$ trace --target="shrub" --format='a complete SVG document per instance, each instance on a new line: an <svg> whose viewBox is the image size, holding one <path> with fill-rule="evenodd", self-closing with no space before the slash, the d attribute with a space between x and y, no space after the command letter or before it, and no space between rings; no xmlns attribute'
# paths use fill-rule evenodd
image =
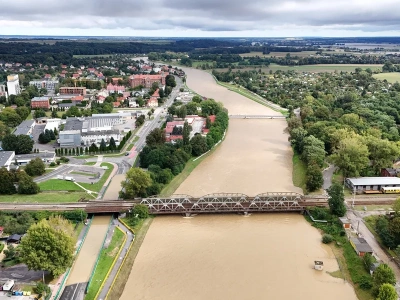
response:
<svg viewBox="0 0 400 300"><path fill-rule="evenodd" d="M373 286L371 277L369 276L363 275L359 282L359 284L360 288L364 290L368 290L372 288L372 286Z"/></svg>
<svg viewBox="0 0 400 300"><path fill-rule="evenodd" d="M322 241L324 244L328 244L332 242L334 239L332 235L328 234L324 234L322 237Z"/></svg>
<svg viewBox="0 0 400 300"><path fill-rule="evenodd" d="M50 165L52 167L53 167L57 164L55 162L51 162Z"/></svg>

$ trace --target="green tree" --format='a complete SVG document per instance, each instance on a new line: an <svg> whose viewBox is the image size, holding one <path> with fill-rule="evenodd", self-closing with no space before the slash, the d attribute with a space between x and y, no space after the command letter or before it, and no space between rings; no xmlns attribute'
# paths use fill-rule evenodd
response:
<svg viewBox="0 0 400 300"><path fill-rule="evenodd" d="M315 162L311 162L307 167L306 174L306 187L309 192L312 192L317 190L321 188L323 184L323 177L321 169Z"/></svg>
<svg viewBox="0 0 400 300"><path fill-rule="evenodd" d="M135 205L132 211L132 214L136 217L141 218L139 219L144 219L148 218L149 214L149 210L147 206L142 204L138 204L136 205Z"/></svg>
<svg viewBox="0 0 400 300"><path fill-rule="evenodd" d="M201 103L202 102L202 98L200 96L196 95L194 97L193 95L192 102L198 103Z"/></svg>
<svg viewBox="0 0 400 300"><path fill-rule="evenodd" d="M186 106L184 105L183 105L178 109L177 109L176 113L178 118L180 118L184 119L188 113L187 110Z"/></svg>
<svg viewBox="0 0 400 300"><path fill-rule="evenodd" d="M398 197L392 205L392 209L397 213L395 214L400 215L400 196L399 199Z"/></svg>
<svg viewBox="0 0 400 300"><path fill-rule="evenodd" d="M372 276L375 287L379 287L384 284L389 284L393 286L396 284L396 280L395 275L392 269L386 264L380 264L376 269L373 274Z"/></svg>
<svg viewBox="0 0 400 300"><path fill-rule="evenodd" d="M379 173L382 168L388 167L392 166L394 160L399 157L400 153L400 149L396 144L385 139L377 138L369 136L366 140L367 140L367 144L369 152L369 157L371 161L373 167L376 173Z"/></svg>
<svg viewBox="0 0 400 300"><path fill-rule="evenodd" d="M17 192L15 187L13 177L7 169L3 167L4 168L0 168L0 179L1 177L0 184L0 194L7 195L15 194Z"/></svg>
<svg viewBox="0 0 400 300"><path fill-rule="evenodd" d="M18 188L18 193L21 194L37 194L40 190L39 186L33 181L32 177L31 177L24 172L21 172L21 173L19 177Z"/></svg>
<svg viewBox="0 0 400 300"><path fill-rule="evenodd" d="M7 135L10 133L10 130L3 121L0 121L0 141Z"/></svg>
<svg viewBox="0 0 400 300"><path fill-rule="evenodd" d="M308 133L307 132L304 128L300 127L296 127L298 128L293 128L290 132L290 141L292 146L296 152L300 154L303 152L303 148L304 140L307 136Z"/></svg>
<svg viewBox="0 0 400 300"><path fill-rule="evenodd" d="M197 134L190 140L190 144L192 149L192 154L195 156L199 156L208 151L209 149L208 147L206 138L199 134Z"/></svg>
<svg viewBox="0 0 400 300"><path fill-rule="evenodd" d="M336 149L334 153L331 157L333 162L339 169L343 171L344 176L348 177L352 176L356 177L360 176L361 171L368 167L369 163L369 152L367 146L358 139L356 138L348 138L343 140L339 144L338 149Z"/></svg>
<svg viewBox="0 0 400 300"><path fill-rule="evenodd" d="M100 143L100 151L103 152L107 150L107 146L105 141L104 140L103 138Z"/></svg>
<svg viewBox="0 0 400 300"><path fill-rule="evenodd" d="M315 163L320 167L322 167L325 159L325 146L323 142L317 138L311 135L303 139L303 149L302 156L304 161L308 164Z"/></svg>
<svg viewBox="0 0 400 300"><path fill-rule="evenodd" d="M393 285L387 283L383 283L379 288L379 290L377 300L397 300L398 298L398 296L396 290Z"/></svg>
<svg viewBox="0 0 400 300"><path fill-rule="evenodd" d="M150 177L149 173L146 172L139 168L132 168L127 172L126 176L126 180L121 183L122 187L124 190L124 198L134 198L139 196L145 193L147 188L152 184L152 181Z"/></svg>
<svg viewBox="0 0 400 300"><path fill-rule="evenodd" d="M32 225L28 230L26 236L21 240L20 249L20 256L22 261L27 265L30 270L46 270L50 272L54 278L64 273L72 264L75 245L75 238L72 224L68 221L59 217L52 217L48 220L44 219L37 223Z"/></svg>
<svg viewBox="0 0 400 300"><path fill-rule="evenodd" d="M58 114L56 110L53 109L51 113L51 117L54 118L58 118Z"/></svg>
<svg viewBox="0 0 400 300"><path fill-rule="evenodd" d="M21 135L17 136L17 149L15 150L16 154L29 154L32 150L34 143L34 141L27 135Z"/></svg>
<svg viewBox="0 0 400 300"><path fill-rule="evenodd" d="M16 250L14 246L12 245L8 245L7 249L3 251L4 254L6 259L10 259L14 258L16 254Z"/></svg>
<svg viewBox="0 0 400 300"><path fill-rule="evenodd" d="M24 120L29 116L30 112L29 108L28 108L24 106L19 106L21 107L17 107L15 111L16 111L16 113L20 116L22 120Z"/></svg>
<svg viewBox="0 0 400 300"><path fill-rule="evenodd" d="M374 262L373 257L370 253L366 253L363 257L363 261L365 266L366 271L369 272L370 272L371 267Z"/></svg>
<svg viewBox="0 0 400 300"><path fill-rule="evenodd" d="M334 183L328 190L329 200L328 198L328 203L331 213L339 217L341 217L345 215L346 211L346 207L344 203L344 198L343 189L341 185L337 183Z"/></svg>
<svg viewBox="0 0 400 300"><path fill-rule="evenodd" d="M146 140L146 145L150 146L148 147L153 147L159 145L161 145L165 143L165 135L164 130L159 128L156 128L153 130L147 135Z"/></svg>
<svg viewBox="0 0 400 300"><path fill-rule="evenodd" d="M41 117L46 117L46 114L44 110L40 109L36 110L35 109L33 116L34 119L43 118Z"/></svg>
<svg viewBox="0 0 400 300"><path fill-rule="evenodd" d="M25 170L26 173L31 176L39 176L45 173L45 165L43 161L39 158L34 158L36 159L33 159L26 165Z"/></svg>
<svg viewBox="0 0 400 300"><path fill-rule="evenodd" d="M109 146L109 150L116 150L117 146L116 148L116 144L115 141L113 137L110 138Z"/></svg>

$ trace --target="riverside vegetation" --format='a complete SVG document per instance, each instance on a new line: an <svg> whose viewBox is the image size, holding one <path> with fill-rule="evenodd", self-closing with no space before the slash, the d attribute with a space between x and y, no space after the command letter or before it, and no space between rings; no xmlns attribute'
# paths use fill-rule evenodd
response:
<svg viewBox="0 0 400 300"><path fill-rule="evenodd" d="M326 160L335 164L345 176L372 176L378 174L381 168L391 167L393 162L400 154L400 137L398 129L400 122L400 83L391 84L385 81L380 81L374 78L370 69L356 68L354 72L317 73L319 74L276 71L273 75L260 72L256 70L252 71L222 72L213 71L214 76L219 80L245 87L272 102L281 105L289 110L288 129L290 140L294 150L306 164L307 190L311 192L319 189L323 182L321 171ZM300 113L296 116L294 108L300 108Z"/></svg>

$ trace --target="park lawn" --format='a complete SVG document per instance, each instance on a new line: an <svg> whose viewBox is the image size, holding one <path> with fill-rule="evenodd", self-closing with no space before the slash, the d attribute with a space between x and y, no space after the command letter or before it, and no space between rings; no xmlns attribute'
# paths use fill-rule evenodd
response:
<svg viewBox="0 0 400 300"><path fill-rule="evenodd" d="M114 265L114 261L119 258L119 252L124 243L126 236L118 227L116 227L113 234L111 241L108 247L102 249L100 255L99 260L92 278L87 295L86 294L85 300L95 300L97 295L101 291L102 283L107 280L107 276L110 269Z"/></svg>
<svg viewBox="0 0 400 300"><path fill-rule="evenodd" d="M91 191L98 192L99 192L104 185L114 168L114 167L115 166L110 163L101 163L102 168L104 166L108 167L108 168L98 182L94 183L95 184L83 183L79 183L81 186ZM95 163L96 162L92 163L95 164Z"/></svg>
<svg viewBox="0 0 400 300"><path fill-rule="evenodd" d="M19 194L9 195L1 195L0 202L23 203L65 203L76 202L82 198L88 198L88 194L85 192L68 192L64 193L58 192L44 192L33 195L23 195Z"/></svg>
<svg viewBox="0 0 400 300"><path fill-rule="evenodd" d="M120 299L123 291L132 269L133 264L145 237L148 230L154 218L148 218L146 219L141 219L135 227L130 227L131 231L135 233L135 237L134 241L131 245L127 254L126 255L117 275L107 296L107 299ZM127 218L122 219L126 225Z"/></svg>
<svg viewBox="0 0 400 300"><path fill-rule="evenodd" d="M299 154L295 153L294 152L292 160L293 164L293 170L292 174L293 178L293 182L294 186L301 188L305 193L306 189L306 171L307 167L305 163L301 160Z"/></svg>
<svg viewBox="0 0 400 300"><path fill-rule="evenodd" d="M40 188L41 191L82 191L82 190L79 186L74 183L70 181L63 180L57 179L49 179L49 180L42 182L38 184Z"/></svg>
<svg viewBox="0 0 400 300"><path fill-rule="evenodd" d="M391 83L400 82L400 72L392 72L390 73L386 73L374 74L373 77L380 80L386 80Z"/></svg>

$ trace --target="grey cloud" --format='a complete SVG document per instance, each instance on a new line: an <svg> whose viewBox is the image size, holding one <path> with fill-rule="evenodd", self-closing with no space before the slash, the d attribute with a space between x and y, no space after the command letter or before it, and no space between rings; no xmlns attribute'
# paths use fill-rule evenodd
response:
<svg viewBox="0 0 400 300"><path fill-rule="evenodd" d="M51 0L19 0L3 3L0 13L0 20L7 21L37 21L43 27L49 26L65 28L102 28L106 29L129 28L134 30L193 29L205 31L243 31L262 30L284 26L306 26L313 27L328 26L351 30L356 26L359 30L374 32L391 30L400 31L400 10L396 9L398 0L375 1L371 0L360 1L354 0L261 0L149 0L121 0L117 1L107 0L71 0L67 1Z"/></svg>

